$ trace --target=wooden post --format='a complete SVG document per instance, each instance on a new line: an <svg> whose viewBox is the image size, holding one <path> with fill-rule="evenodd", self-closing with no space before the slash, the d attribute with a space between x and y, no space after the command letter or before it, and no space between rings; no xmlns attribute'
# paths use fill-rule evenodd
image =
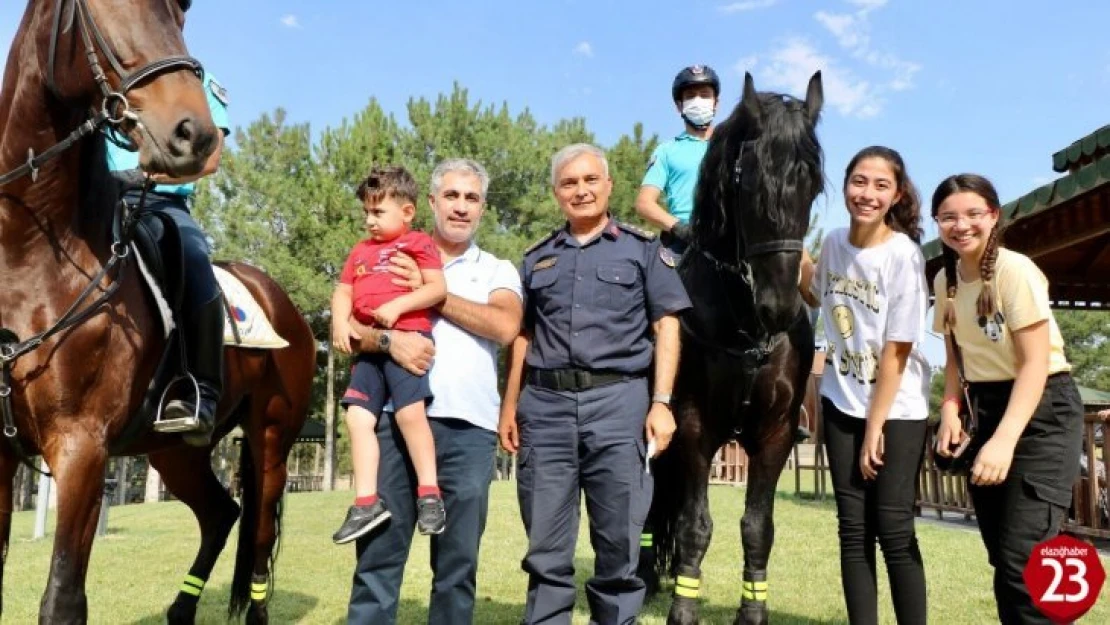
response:
<svg viewBox="0 0 1110 625"><path fill-rule="evenodd" d="M44 473L40 475L38 492L36 498L36 517L33 534L33 539L40 539L45 537L47 517L49 505L50 493L53 479L44 474L49 470L44 459L40 459L40 468Z"/></svg>
<svg viewBox="0 0 1110 625"><path fill-rule="evenodd" d="M335 465L335 413L336 409L334 375L335 377L335 358L334 349L328 341L325 410L325 452L322 487L324 491L334 491L335 483L334 469Z"/></svg>
<svg viewBox="0 0 1110 625"><path fill-rule="evenodd" d="M160 476L155 468L148 462L148 466L146 480L144 503L158 502L160 500L161 482Z"/></svg>
<svg viewBox="0 0 1110 625"><path fill-rule="evenodd" d="M127 503L128 488L129 483L128 477L130 461L130 457L123 456L116 459L116 482L115 501L116 505L123 505Z"/></svg>

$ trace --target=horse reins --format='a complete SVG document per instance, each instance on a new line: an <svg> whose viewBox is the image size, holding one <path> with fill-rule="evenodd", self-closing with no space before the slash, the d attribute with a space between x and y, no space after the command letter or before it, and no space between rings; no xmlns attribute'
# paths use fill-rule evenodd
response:
<svg viewBox="0 0 1110 625"><path fill-rule="evenodd" d="M22 165L0 176L0 187L29 174L36 183L39 168L46 162L59 155L82 139L108 125L117 128L125 121L139 122L138 115L132 111L126 94L137 85L159 74L187 69L201 75L203 70L199 61L189 56L173 56L151 62L128 75L110 49L89 10L86 0L71 0L69 16L63 23L65 0L56 3L48 55L47 88L57 97L61 97L54 78L57 43L63 31L70 31L76 23L90 68L103 97L99 111L93 110L91 116L66 137L37 156L30 148L27 161ZM3 435L11 444L19 461L34 471L49 476L32 462L19 441L11 398L12 391L11 374L12 365L17 358L35 349L51 337L84 321L95 313L119 288L119 281L115 280L94 300L85 307L81 307L112 271L125 265L130 249L121 207L117 206L113 219L113 241L110 246L111 256L62 316L48 329L22 341L10 330L0 328L0 415L3 425ZM120 88L113 90L99 62L98 49L120 78ZM147 189L144 185L139 206L143 206Z"/></svg>
<svg viewBox="0 0 1110 625"><path fill-rule="evenodd" d="M184 55L172 56L148 63L130 74L126 72L106 41L90 12L86 0L71 0L67 19L62 19L67 0L59 0L56 4L48 53L47 88L57 97L61 97L55 79L57 44L62 33L70 31L76 23L87 61L103 98L99 110L93 109L91 116L67 136L38 155L29 147L27 161L18 167L0 176L0 187L29 174L34 182L42 165L63 153L83 138L101 129L107 124L117 128L126 121L138 121L138 115L132 110L126 94L139 84L159 74L187 69L202 76L204 67L195 58ZM105 58L120 80L118 89L112 88L98 58L98 52Z"/></svg>

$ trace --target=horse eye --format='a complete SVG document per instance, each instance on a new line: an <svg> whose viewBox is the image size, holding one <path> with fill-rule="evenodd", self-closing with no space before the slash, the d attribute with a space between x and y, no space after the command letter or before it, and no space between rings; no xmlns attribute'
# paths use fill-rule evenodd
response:
<svg viewBox="0 0 1110 625"><path fill-rule="evenodd" d="M192 0L178 0L178 4L183 12L187 12L192 4Z"/></svg>

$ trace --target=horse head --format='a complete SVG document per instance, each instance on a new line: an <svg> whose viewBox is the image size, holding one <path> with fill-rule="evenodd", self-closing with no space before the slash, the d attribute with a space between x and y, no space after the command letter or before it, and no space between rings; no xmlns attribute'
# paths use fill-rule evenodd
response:
<svg viewBox="0 0 1110 625"><path fill-rule="evenodd" d="M106 124L115 127L124 140L135 143L143 170L180 176L198 173L217 144L218 136L209 111L201 80L203 70L199 62L188 56L182 32L188 0L57 0L31 3L10 59L26 69L26 63L33 62L49 94L47 105L63 123L71 123L74 116L100 113ZM33 48L16 49L19 43Z"/></svg>
<svg viewBox="0 0 1110 625"><path fill-rule="evenodd" d="M746 73L742 98L729 117L714 130L700 174L693 218L694 248L720 266L740 275L750 288L756 315L766 334L773 335L787 329L796 318L802 304L797 288L803 241L810 222L810 206L823 188L822 152L815 131L823 101L821 74L817 71L810 80L804 101L780 93L756 92L751 75Z"/></svg>

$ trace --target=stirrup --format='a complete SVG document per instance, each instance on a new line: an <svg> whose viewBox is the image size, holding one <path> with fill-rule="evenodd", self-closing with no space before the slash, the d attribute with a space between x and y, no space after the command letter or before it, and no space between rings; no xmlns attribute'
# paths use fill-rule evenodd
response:
<svg viewBox="0 0 1110 625"><path fill-rule="evenodd" d="M187 372L174 378L167 384L159 401L157 414L153 426L154 431L164 433L194 432L201 429L200 409L201 401L200 387L196 377ZM194 404L193 415L172 419L164 419L163 414L167 396L170 390L179 383L186 381L191 381L195 399Z"/></svg>

